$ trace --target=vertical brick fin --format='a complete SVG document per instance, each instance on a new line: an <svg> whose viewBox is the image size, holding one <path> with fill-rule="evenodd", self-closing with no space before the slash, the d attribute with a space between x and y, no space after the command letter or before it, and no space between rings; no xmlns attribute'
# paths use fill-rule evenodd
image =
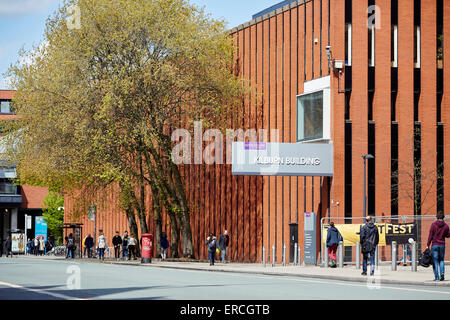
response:
<svg viewBox="0 0 450 320"><path fill-rule="evenodd" d="M353 1L353 46L352 81L353 85L351 98L352 132L352 172L353 178L352 182L353 186L352 190L353 216L362 216L363 210L363 178L364 174L362 156L367 154L368 148L368 57L368 45L367 10L368 6L366 1Z"/></svg>
<svg viewBox="0 0 450 320"><path fill-rule="evenodd" d="M398 29L398 52L400 53L398 59L398 70L399 78L398 85L397 112L399 143L399 198L398 205L399 215L409 215L414 214L414 208L413 201L407 197L406 193L412 191L406 191L412 189L412 181L408 176L413 174L414 160L414 146L412 138L414 131L414 57L413 53L414 47L414 8L413 3L409 0L398 0L398 18L399 22Z"/></svg>
<svg viewBox="0 0 450 320"><path fill-rule="evenodd" d="M312 71L313 59L313 43L312 30L313 24L312 7L312 3L311 1L307 3L306 4L306 44L305 52L306 58L306 68L305 66L306 79L307 81L312 80L312 76L313 70Z"/></svg>
<svg viewBox="0 0 450 320"><path fill-rule="evenodd" d="M422 172L421 186L422 188L422 215L436 215L437 207L437 191L436 187L437 183L437 131L436 127L437 111L437 59L436 55L437 41L437 31L436 14L437 10L436 1L426 1L422 0L421 11L421 92L419 103L419 120L422 126L421 158Z"/></svg>
<svg viewBox="0 0 450 320"><path fill-rule="evenodd" d="M331 126L332 138L334 146L334 175L331 182L331 199L341 202L340 208L345 208L345 157L345 95L338 93L338 78L332 71L331 78L331 104L333 107L331 111L331 117L332 121ZM331 47L334 59L344 60L345 54L345 0L332 0L330 10L331 14L330 18L331 22ZM345 210L340 210L341 216L345 216ZM340 81L343 82L343 76Z"/></svg>
<svg viewBox="0 0 450 320"><path fill-rule="evenodd" d="M276 32L277 53L276 60L276 106L274 110L274 115L276 112L276 124L275 128L279 129L280 142L284 142L283 118L284 114L283 109L283 89L284 85L283 72L283 45L284 47L283 38L283 15L281 14L276 16L277 31ZM277 263L281 263L282 255L282 249L283 217L284 212L283 209L285 199L284 198L284 194L285 190L283 186L284 177L276 176L276 197L277 201L276 218L276 241Z"/></svg>
<svg viewBox="0 0 450 320"><path fill-rule="evenodd" d="M263 52L263 23L259 22L256 27L256 48L257 70L256 68L257 94L255 103L256 117L256 129L260 130L265 128L263 121L263 116L264 110L262 93L264 89L263 86L263 77L264 79L263 70L264 59ZM262 242L264 237L263 230L263 201L264 197L263 190L263 177L258 177L256 181L256 244L256 261L259 262L262 258ZM258 142L260 138L258 135Z"/></svg>
<svg viewBox="0 0 450 320"><path fill-rule="evenodd" d="M375 122L375 170L376 174L375 178L376 184L375 196L376 202L376 211L377 215L390 215L391 207L391 164L390 160L391 146L390 131L391 133L391 76L391 0L377 0L376 4L380 9L379 11L381 24L380 29L376 29L375 34L375 91L373 105L373 118Z"/></svg>
<svg viewBox="0 0 450 320"><path fill-rule="evenodd" d="M270 20L270 34L269 38L270 44L270 75L269 79L270 83L270 88L269 93L270 97L269 112L269 125L271 130L276 128L275 118L276 110L276 101L277 97L276 88L276 50L276 18L272 17ZM269 215L270 217L268 222L270 225L270 236L269 249L271 260L272 258L272 245L275 245L275 237L276 229L275 231L276 223L275 223L277 208L277 199L275 199L275 195L276 191L275 185L276 177L269 177L269 199L270 204L269 209ZM272 142L271 134L269 132L269 141Z"/></svg>
<svg viewBox="0 0 450 320"><path fill-rule="evenodd" d="M444 210L448 211L450 207L450 170L449 166L450 162L450 6L444 4L444 78L444 90L442 106L442 120L444 124Z"/></svg>
<svg viewBox="0 0 450 320"><path fill-rule="evenodd" d="M263 97L262 95L263 103L263 127L267 133L266 139L270 139L269 112L270 104L269 106L270 94L269 90L270 80L269 76L270 72L270 59L269 40L270 42L269 33L270 20L265 20L263 23ZM269 230L270 222L269 218L270 214L269 212L270 202L269 177L265 176L263 178L263 195L262 199L263 203L263 244L266 254L266 260L269 261L270 247L270 235Z"/></svg>

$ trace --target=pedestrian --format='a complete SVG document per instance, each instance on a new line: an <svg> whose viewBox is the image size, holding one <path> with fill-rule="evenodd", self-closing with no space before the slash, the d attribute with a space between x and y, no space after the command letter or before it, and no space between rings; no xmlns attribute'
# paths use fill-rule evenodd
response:
<svg viewBox="0 0 450 320"><path fill-rule="evenodd" d="M217 245L216 237L212 234L214 233L210 233L206 240L205 245L207 245L209 255L210 265L211 266L215 265L214 264L216 251Z"/></svg>
<svg viewBox="0 0 450 320"><path fill-rule="evenodd" d="M76 257L74 257L75 253L75 241L71 232L67 238L66 236L66 247L67 251L66 255L66 259L70 257L73 259Z"/></svg>
<svg viewBox="0 0 450 320"><path fill-rule="evenodd" d="M370 255L371 272L370 273L371 277L374 275L375 265L375 254L376 248L379 242L379 235L378 228L372 221L372 217L367 215L366 220L366 224L361 228L360 235L360 242L362 247L363 259L363 270L362 275L367 275L367 263Z"/></svg>
<svg viewBox="0 0 450 320"><path fill-rule="evenodd" d="M427 244L427 248L430 249L431 244L431 254L433 258L434 268L433 267L435 277L434 281L445 281L445 265L444 261L445 253L445 238L450 238L450 234L449 227L444 221L444 215L441 210L436 216L437 220L431 225Z"/></svg>
<svg viewBox="0 0 450 320"><path fill-rule="evenodd" d="M342 236L336 227L335 228L334 222L330 222L330 226L327 233L327 243L326 243L328 250L328 255L330 262L330 267L334 268L337 267L336 260L337 260L336 255L337 249L340 242L340 241L344 241Z"/></svg>
<svg viewBox="0 0 450 320"><path fill-rule="evenodd" d="M35 255L37 256L39 253L39 239L37 236L34 238L33 245L34 243L33 250Z"/></svg>
<svg viewBox="0 0 450 320"><path fill-rule="evenodd" d="M122 243L122 239L120 236L119 231L116 231L116 235L113 237L112 241L114 249L114 253L116 260L119 260L120 258L120 250Z"/></svg>
<svg viewBox="0 0 450 320"><path fill-rule="evenodd" d="M160 239L161 251L161 256L162 260L166 260L167 256L167 251L169 247L169 242L167 238L167 234L164 232L162 232L161 235Z"/></svg>
<svg viewBox="0 0 450 320"><path fill-rule="evenodd" d="M128 248L129 236L127 231L125 231L123 236L122 239L122 255L125 260L128 260Z"/></svg>
<svg viewBox="0 0 450 320"><path fill-rule="evenodd" d="M43 256L45 253L45 243L44 236L41 236L39 240L39 255Z"/></svg>
<svg viewBox="0 0 450 320"><path fill-rule="evenodd" d="M8 236L4 244L3 251L7 258L10 254L12 259L12 241L11 236Z"/></svg>
<svg viewBox="0 0 450 320"><path fill-rule="evenodd" d="M27 255L31 255L32 254L33 246L33 242L29 237L26 245L26 249Z"/></svg>
<svg viewBox="0 0 450 320"><path fill-rule="evenodd" d="M136 253L136 247L137 241L133 234L131 234L129 238L128 246L129 256L128 260L131 260L132 257L134 257L133 260L137 260Z"/></svg>
<svg viewBox="0 0 450 320"><path fill-rule="evenodd" d="M98 239L98 250L99 258L100 260L104 260L104 256L107 245L107 241L105 236L104 236L103 232L100 232L100 235Z"/></svg>
<svg viewBox="0 0 450 320"><path fill-rule="evenodd" d="M221 253L221 257L222 263L226 263L226 257L227 249L229 245L229 236L227 230L225 230L224 233L219 236L218 245L219 249Z"/></svg>
<svg viewBox="0 0 450 320"><path fill-rule="evenodd" d="M85 249L87 250L88 258L91 258L92 256L92 248L94 244L93 240L93 236L92 238L91 234L87 234L89 235L85 238Z"/></svg>

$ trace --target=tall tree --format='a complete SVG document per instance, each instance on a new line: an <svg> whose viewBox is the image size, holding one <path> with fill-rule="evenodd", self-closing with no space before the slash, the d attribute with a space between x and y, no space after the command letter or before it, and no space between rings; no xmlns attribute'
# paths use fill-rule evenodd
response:
<svg viewBox="0 0 450 320"><path fill-rule="evenodd" d="M227 118L236 116L236 108L241 104L243 92L242 81L232 72L234 47L222 21L214 20L201 10L184 0L68 0L47 22L43 44L26 53L29 63L11 67L10 72L13 86L17 89L15 100L20 118L10 130L20 130L21 144L10 141L11 160L19 162L18 171L23 181L55 186L66 192L74 191L89 185L107 185L111 183L131 183L132 188L127 187L124 196L128 197L145 232L146 225L145 184L153 183L152 193L157 193L169 216L172 226L172 236L177 239L179 229L182 242L183 256L192 258L193 252L189 205L185 194L183 178L171 158L172 143L170 130L181 124L192 130L192 120L204 120L204 126L220 126ZM75 28L66 21L68 8L78 7L81 28Z"/></svg>

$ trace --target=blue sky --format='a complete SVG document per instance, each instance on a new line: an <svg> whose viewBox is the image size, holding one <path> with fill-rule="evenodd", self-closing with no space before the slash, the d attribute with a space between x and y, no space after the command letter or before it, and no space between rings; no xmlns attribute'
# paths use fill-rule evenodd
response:
<svg viewBox="0 0 450 320"><path fill-rule="evenodd" d="M1 41L0 50L0 89L7 89L7 81L2 74L7 71L10 65L19 59L18 52L22 47L28 50L42 41L45 25L45 21L58 7L62 0L0 0L0 37ZM190 0L191 3L200 6L204 6L206 11L211 14L213 18L224 18L228 23L228 27L231 28L243 23L251 20L252 15L281 1L282 0L227 0L223 1L213 0Z"/></svg>

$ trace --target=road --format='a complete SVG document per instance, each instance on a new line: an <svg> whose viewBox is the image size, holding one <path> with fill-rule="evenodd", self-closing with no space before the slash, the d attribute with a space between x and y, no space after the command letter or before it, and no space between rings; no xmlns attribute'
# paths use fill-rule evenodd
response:
<svg viewBox="0 0 450 320"><path fill-rule="evenodd" d="M245 300L318 300L328 299L335 300L361 299L386 300L433 300L450 299L450 291L448 287L418 287L399 285L380 285L341 281L294 277L182 270L153 267L105 264L79 261L29 259L23 258L0 258L0 300L74 300L78 299L97 300Z"/></svg>

